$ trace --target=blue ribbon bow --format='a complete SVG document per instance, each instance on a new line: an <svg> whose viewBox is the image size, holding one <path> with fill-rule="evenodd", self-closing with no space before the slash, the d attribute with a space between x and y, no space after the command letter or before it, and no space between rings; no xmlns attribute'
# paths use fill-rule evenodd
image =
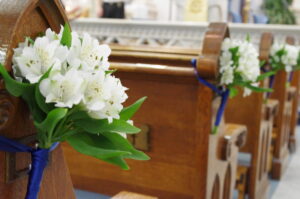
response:
<svg viewBox="0 0 300 199"><path fill-rule="evenodd" d="M49 149L32 148L17 142L11 139L6 138L2 136L0 136L0 151L16 153L19 152L26 152L31 153L32 161L31 170L30 168L29 175L29 180L27 188L27 191L25 199L37 199L40 188L40 186L42 179L44 170L47 166L49 157L49 153L57 147L59 143L57 143L53 144L51 148Z"/></svg>
<svg viewBox="0 0 300 199"><path fill-rule="evenodd" d="M193 58L191 62L194 68L194 71L197 78L200 83L208 87L220 96L221 96L221 102L218 109L215 121L214 126L212 133L215 134L217 133L219 125L220 125L222 119L226 106L229 96L229 89L219 88L205 80L201 78L198 72L197 67L197 60Z"/></svg>

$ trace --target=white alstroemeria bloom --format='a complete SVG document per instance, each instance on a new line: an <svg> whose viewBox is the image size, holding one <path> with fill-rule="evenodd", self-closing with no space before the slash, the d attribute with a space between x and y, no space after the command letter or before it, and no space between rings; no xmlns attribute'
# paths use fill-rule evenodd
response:
<svg viewBox="0 0 300 199"><path fill-rule="evenodd" d="M96 69L108 70L109 67L108 58L111 52L111 50L108 45L99 45L99 41L93 38L88 34L86 32L81 39L76 33L73 33L72 36L73 39L68 60L71 66L85 71L92 71Z"/></svg>
<svg viewBox="0 0 300 199"><path fill-rule="evenodd" d="M285 63L285 69L287 72L291 72L292 71L294 66L297 65L297 61L299 53L299 51L297 47L290 45L286 44L285 46L285 50L286 52L282 57L282 61L284 65Z"/></svg>
<svg viewBox="0 0 300 199"><path fill-rule="evenodd" d="M108 88L109 90L109 94L102 92L98 92L101 90L95 89L90 89L88 88L90 84L91 83L87 83L87 90L93 94L88 94L86 90L85 94L85 97L83 101L86 105L87 111L88 111L90 116L96 119L109 119L107 120L112 123L113 119L119 119L119 114L123 107L122 103L124 103L128 97L126 93L124 92L128 89L124 87L123 87L119 79L114 77L110 75L106 75L102 87L98 87L101 85L94 87L97 88L102 89L104 92L103 88ZM86 97L92 96L96 96L98 95L99 96L94 98L106 98L101 101L105 103L101 110L89 110L88 107L89 107L87 101L91 101ZM96 104L98 105L97 109L100 108L100 104ZM93 109L95 107L97 107L92 105ZM106 95L103 97L104 93Z"/></svg>
<svg viewBox="0 0 300 199"><path fill-rule="evenodd" d="M234 77L234 69L231 65L227 65L227 66L222 67L220 71L222 74L221 78L221 82L219 83L226 85L233 83Z"/></svg>
<svg viewBox="0 0 300 199"><path fill-rule="evenodd" d="M63 75L58 72L52 74L49 78L42 80L39 87L42 94L46 99L47 104L48 103L55 103L56 108L57 107L66 107L71 108L75 105L79 104L82 99L83 99L84 86L84 80L80 72L75 70L70 70L64 75Z"/></svg>
<svg viewBox="0 0 300 199"><path fill-rule="evenodd" d="M49 28L46 30L45 35L49 40L50 41L58 40L59 41L61 40L64 29L64 28L61 24L60 32L58 34Z"/></svg>
<svg viewBox="0 0 300 199"><path fill-rule="evenodd" d="M232 49L232 40L229 38L225 38L222 44L221 50L224 51L228 51L231 47Z"/></svg>
<svg viewBox="0 0 300 199"><path fill-rule="evenodd" d="M34 83L38 82L42 75L46 73L51 67L54 69L59 69L62 63L66 58L68 53L68 49L63 46L59 46L59 41L51 41L46 37L40 37L35 40L34 45L27 46L23 49L21 54L18 53L14 55L14 59L16 63L14 68L15 72L20 73L21 76L26 78L30 83Z"/></svg>
<svg viewBox="0 0 300 199"><path fill-rule="evenodd" d="M106 101L110 99L111 95L110 86L107 81L105 76L105 72L101 70L94 73L86 75L86 88L84 92L83 104L88 111L100 111L105 107L106 103Z"/></svg>
<svg viewBox="0 0 300 199"><path fill-rule="evenodd" d="M237 70L238 73L239 71L241 75L245 81L248 81L255 82L260 74L260 68L258 56L259 56L257 51L253 45L253 44L250 43L246 41L244 42L242 42L239 46L239 54L240 56L238 65Z"/></svg>

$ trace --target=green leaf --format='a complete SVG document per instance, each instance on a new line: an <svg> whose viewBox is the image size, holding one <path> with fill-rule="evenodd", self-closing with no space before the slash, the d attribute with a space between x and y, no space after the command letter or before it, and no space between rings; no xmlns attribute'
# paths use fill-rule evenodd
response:
<svg viewBox="0 0 300 199"><path fill-rule="evenodd" d="M110 70L106 71L105 72L106 75L115 73L117 70L115 68L114 70Z"/></svg>
<svg viewBox="0 0 300 199"><path fill-rule="evenodd" d="M138 100L133 104L123 109L120 113L120 119L127 121L128 120L132 117L141 106L143 104L147 97L144 97Z"/></svg>
<svg viewBox="0 0 300 199"><path fill-rule="evenodd" d="M110 124L107 119L99 120L94 119L90 118L87 118L83 119L74 121L74 123L77 127L81 128L90 133L96 134L106 132L114 132L121 133L134 134L139 132L141 130L140 129L130 124L126 121L122 120L113 120L112 124L111 122Z"/></svg>
<svg viewBox="0 0 300 199"><path fill-rule="evenodd" d="M102 159L102 161L108 162L108 163L116 165L120 167L125 170L129 170L129 167L125 161L121 156L117 156L119 157L114 157L110 158Z"/></svg>
<svg viewBox="0 0 300 199"><path fill-rule="evenodd" d="M6 88L10 94L16 97L20 97L23 93L27 92L28 90L33 88L34 86L33 84L25 83L20 82L13 79L9 74L5 68L1 63L0 66L0 73L4 79Z"/></svg>
<svg viewBox="0 0 300 199"><path fill-rule="evenodd" d="M68 138L67 141L74 149L83 154L91 156L101 160L119 156L128 155L131 153L126 151L117 150L113 148L113 144L106 138L102 135L101 134L93 136L90 135L92 134L84 133L79 133Z"/></svg>
<svg viewBox="0 0 300 199"><path fill-rule="evenodd" d="M238 93L238 89L234 87L230 87L229 90L230 94L229 92L229 97L231 98L235 97Z"/></svg>
<svg viewBox="0 0 300 199"><path fill-rule="evenodd" d="M41 122L45 119L46 115L39 107L34 97L35 93L35 88L36 84L33 85L35 86L33 86L28 89L25 90L27 91L22 94L22 97L26 102L30 110L30 112L35 122Z"/></svg>
<svg viewBox="0 0 300 199"><path fill-rule="evenodd" d="M64 29L60 43L65 46L69 47L70 49L72 42L72 36L70 28L70 26L66 23L64 27Z"/></svg>
<svg viewBox="0 0 300 199"><path fill-rule="evenodd" d="M128 158L138 160L147 160L151 159L144 153L135 149L129 142L129 141L119 134L117 133L108 133L106 132L101 134L104 136L112 142L116 148L123 151L127 151L131 153L131 154L122 156L125 158Z"/></svg>
<svg viewBox="0 0 300 199"><path fill-rule="evenodd" d="M29 42L30 44L34 45L35 41L34 43L34 40L29 37L25 37Z"/></svg>
<svg viewBox="0 0 300 199"><path fill-rule="evenodd" d="M48 134L49 137L51 137L53 133L53 132L57 125L66 115L68 111L68 109L64 108L56 108L49 112L46 118L43 122L39 123L37 122L34 123L36 127L40 132L44 132Z"/></svg>
<svg viewBox="0 0 300 199"><path fill-rule="evenodd" d="M276 72L274 71L271 71L264 73L259 76L258 75L257 81L261 81L267 78L276 74Z"/></svg>
<svg viewBox="0 0 300 199"><path fill-rule="evenodd" d="M266 60L261 60L259 64L260 64L260 67L262 67L266 64Z"/></svg>
<svg viewBox="0 0 300 199"><path fill-rule="evenodd" d="M245 88L246 87L252 90L252 91L259 92L273 92L273 89L269 88L264 88L252 86L251 84L245 84Z"/></svg>

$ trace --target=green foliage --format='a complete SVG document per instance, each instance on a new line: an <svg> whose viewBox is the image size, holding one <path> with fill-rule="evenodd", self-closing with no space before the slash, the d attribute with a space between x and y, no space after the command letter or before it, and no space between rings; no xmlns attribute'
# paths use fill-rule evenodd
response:
<svg viewBox="0 0 300 199"><path fill-rule="evenodd" d="M20 97L26 101L32 115L37 132L37 137L40 148L50 148L56 142L66 141L79 152L119 166L124 169L130 169L124 159L149 160L148 156L142 152L135 149L121 134L132 134L137 133L141 130L128 122L145 101L145 97L140 99L130 106L126 107L121 111L119 119L114 119L111 123L106 119L92 119L84 109L79 105L72 108L63 108L55 107L53 103L47 103L39 88L41 81L49 77L51 68L43 75L37 83L31 84L13 79L2 64L0 64L0 73L4 80L7 91L12 95L16 97ZM62 45L70 47L72 42L72 36L69 25L66 24L60 41ZM28 41L34 45L34 40L28 37ZM110 74L116 71L106 71L106 74Z"/></svg>
<svg viewBox="0 0 300 199"><path fill-rule="evenodd" d="M72 36L70 26L66 23L64 27L64 29L60 43L65 46L66 46L70 48L72 43Z"/></svg>
<svg viewBox="0 0 300 199"><path fill-rule="evenodd" d="M290 10L289 6L291 5L292 1L293 0L265 0L264 5L263 3L263 8L265 12L269 19L269 23L272 24L296 24L296 19L294 13Z"/></svg>

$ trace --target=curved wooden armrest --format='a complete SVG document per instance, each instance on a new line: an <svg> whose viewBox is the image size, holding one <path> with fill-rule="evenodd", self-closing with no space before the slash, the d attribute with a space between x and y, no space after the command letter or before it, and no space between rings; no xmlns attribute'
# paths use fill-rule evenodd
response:
<svg viewBox="0 0 300 199"><path fill-rule="evenodd" d="M115 62L111 64L110 69L114 70L114 69L119 71L126 72L136 72L152 74L165 75L177 76L181 76L194 77L195 76L193 67L178 67L163 65L143 64L141 64L119 63Z"/></svg>
<svg viewBox="0 0 300 199"><path fill-rule="evenodd" d="M278 100L270 99L268 99L266 104L266 108L265 119L268 120L269 120L269 119L272 115L273 117L277 115L279 110L279 104Z"/></svg>
<svg viewBox="0 0 300 199"><path fill-rule="evenodd" d="M149 196L133 193L125 191L123 191L121 192L115 196L110 199L159 199L156 197Z"/></svg>
<svg viewBox="0 0 300 199"><path fill-rule="evenodd" d="M225 129L225 133L223 139L221 140L220 151L220 158L225 161L229 160L231 156L233 144L240 148L245 144L246 140L247 129L246 126L242 125L232 124L226 124Z"/></svg>
<svg viewBox="0 0 300 199"><path fill-rule="evenodd" d="M243 146L244 145L246 141L247 129L245 125L231 124L226 124L225 137L230 137L230 138L239 148Z"/></svg>

